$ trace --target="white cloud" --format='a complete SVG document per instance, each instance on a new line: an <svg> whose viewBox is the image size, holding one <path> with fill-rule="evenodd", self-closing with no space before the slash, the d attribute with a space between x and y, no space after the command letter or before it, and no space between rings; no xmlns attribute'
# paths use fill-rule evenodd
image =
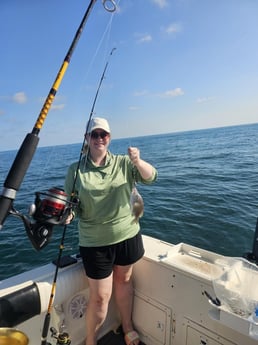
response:
<svg viewBox="0 0 258 345"><path fill-rule="evenodd" d="M214 97L201 97L197 99L196 102L199 103L206 103L214 100Z"/></svg>
<svg viewBox="0 0 258 345"><path fill-rule="evenodd" d="M170 98L172 98L184 95L184 91L180 88L176 88L174 89L165 91L164 93L158 95L161 97Z"/></svg>
<svg viewBox="0 0 258 345"><path fill-rule="evenodd" d="M152 41L152 36L149 34L141 34L143 35L138 34L137 36L138 36L137 42L140 43L144 43Z"/></svg>
<svg viewBox="0 0 258 345"><path fill-rule="evenodd" d="M158 5L160 8L164 8L164 7L168 6L168 1L166 0L152 0L153 3Z"/></svg>
<svg viewBox="0 0 258 345"><path fill-rule="evenodd" d="M51 106L50 110L55 110L53 111L58 110L62 110L65 106L65 104L55 104Z"/></svg>
<svg viewBox="0 0 258 345"><path fill-rule="evenodd" d="M11 98L12 101L19 104L23 104L27 102L27 97L25 93L23 92L18 92L14 94Z"/></svg>
<svg viewBox="0 0 258 345"><path fill-rule="evenodd" d="M165 32L170 35L173 35L182 31L182 25L179 23L171 23L170 25L165 28Z"/></svg>
<svg viewBox="0 0 258 345"><path fill-rule="evenodd" d="M172 98L184 95L185 94L182 88L176 88L174 89L168 90L164 92L160 93L152 94L148 91L146 90L138 91L134 93L134 96L138 97L147 96L165 98Z"/></svg>

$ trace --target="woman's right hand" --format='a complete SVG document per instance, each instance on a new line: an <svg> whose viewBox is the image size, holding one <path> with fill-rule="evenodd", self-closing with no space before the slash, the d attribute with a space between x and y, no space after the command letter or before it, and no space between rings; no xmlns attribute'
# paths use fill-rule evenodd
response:
<svg viewBox="0 0 258 345"><path fill-rule="evenodd" d="M72 211L67 217L65 221L65 225L67 225L71 223L73 221L74 217L74 213Z"/></svg>

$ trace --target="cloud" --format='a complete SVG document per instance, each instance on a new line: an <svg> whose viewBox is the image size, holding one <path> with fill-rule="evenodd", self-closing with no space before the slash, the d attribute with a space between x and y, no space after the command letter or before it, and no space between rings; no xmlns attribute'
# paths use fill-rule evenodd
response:
<svg viewBox="0 0 258 345"><path fill-rule="evenodd" d="M206 103L214 100L216 98L214 97L201 97L197 99L196 102L199 103Z"/></svg>
<svg viewBox="0 0 258 345"><path fill-rule="evenodd" d="M20 104L25 104L27 101L27 97L25 93L26 92L18 92L10 96L0 96L0 99L4 101L9 103L10 102ZM4 115L5 114L5 110L1 109L0 110L0 116Z"/></svg>
<svg viewBox="0 0 258 345"><path fill-rule="evenodd" d="M11 98L11 99L14 103L23 104L27 102L27 97L25 93L23 92L18 92L14 94Z"/></svg>
<svg viewBox="0 0 258 345"><path fill-rule="evenodd" d="M168 90L164 92L160 93L152 94L148 91L146 90L138 91L134 93L134 96L138 97L147 96L155 97L166 98L172 98L184 95L185 94L182 88L177 88L169 90Z"/></svg>
<svg viewBox="0 0 258 345"><path fill-rule="evenodd" d="M161 97L168 98L172 98L184 95L184 91L180 88L176 88L174 89L165 91L164 93L158 95Z"/></svg>
<svg viewBox="0 0 258 345"><path fill-rule="evenodd" d="M157 5L159 6L157 7L164 8L167 6L168 6L168 1L166 0L152 0L153 3Z"/></svg>
<svg viewBox="0 0 258 345"><path fill-rule="evenodd" d="M51 106L50 110L54 110L52 111L58 110L62 110L65 106L65 104L55 104Z"/></svg>
<svg viewBox="0 0 258 345"><path fill-rule="evenodd" d="M171 24L167 26L164 30L168 35L174 35L180 32L182 32L182 24L178 23L171 23Z"/></svg>
<svg viewBox="0 0 258 345"><path fill-rule="evenodd" d="M149 34L138 34L136 35L137 37L137 43L144 43L152 41L152 36Z"/></svg>

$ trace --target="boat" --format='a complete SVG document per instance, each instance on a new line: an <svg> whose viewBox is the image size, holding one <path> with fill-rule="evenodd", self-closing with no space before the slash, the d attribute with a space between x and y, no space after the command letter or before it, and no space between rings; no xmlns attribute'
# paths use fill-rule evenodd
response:
<svg viewBox="0 0 258 345"><path fill-rule="evenodd" d="M258 260L258 225L255 232L252 251L241 257L228 257L184 243L175 244L166 242L150 236L143 235L145 254L142 260L136 263L133 274L134 293L133 322L143 344L148 345L255 345L258 341L258 326L252 318L253 312L258 303L258 269L256 264ZM0 345L16 345L37 344L48 345L61 344L84 345L86 336L85 321L88 299L88 285L81 259L78 254L62 256L61 247L58 260L0 281ZM34 214L35 223L31 224L25 217L12 208L12 204L37 145L38 140L37 135L59 85L62 76L70 58L69 54L50 92L32 132L26 138L14 162L6 180L0 202L0 225L4 222L8 212L22 219L33 246L40 251L48 242L48 237L45 232L51 232L52 227L60 223L51 220L47 222L48 227L41 227L44 222L38 213ZM109 306L108 315L99 334L98 345L114 345L124 344L120 319L113 297ZM60 191L52 190L47 195L43 193L43 198L59 196L60 202ZM41 204L42 194L37 193L35 204ZM85 19L86 19L95 1L91 1ZM22 170L18 169L20 161L25 161ZM19 170L18 177L14 174ZM74 207L72 202L68 207Z"/></svg>
<svg viewBox="0 0 258 345"><path fill-rule="evenodd" d="M234 258L224 256L183 243L174 245L143 234L145 251L144 258L135 265L133 274L134 292L133 321L143 344L150 345L252 345L257 344L258 335L250 331L252 324L250 317L254 301L258 302L258 268L245 258ZM3 280L0 284L0 344L28 344L2 340L1 331L6 339L6 331L14 330L10 334L16 339L17 332L25 334L30 344L40 344L42 340L42 329L47 311L55 269L55 262L45 265ZM79 255L62 257L60 264L46 344L66 344L81 345L85 344L85 314L88 298L88 288L83 266ZM107 319L100 331L98 344L123 344L123 335L120 329L120 321L113 298L110 303Z"/></svg>

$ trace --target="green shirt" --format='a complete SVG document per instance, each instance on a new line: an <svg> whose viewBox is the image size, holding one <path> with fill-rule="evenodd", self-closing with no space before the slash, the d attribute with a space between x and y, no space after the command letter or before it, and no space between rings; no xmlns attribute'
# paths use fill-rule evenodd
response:
<svg viewBox="0 0 258 345"><path fill-rule="evenodd" d="M78 226L79 230L79 245L86 247L104 246L120 242L126 239L134 237L139 232L139 224L135 222L130 210L130 197L135 177L136 182L150 183L156 179L157 171L153 167L153 172L152 177L148 180L142 179L139 173L132 163L127 155L114 155L108 152L106 159L105 165L99 166L94 165L90 158L83 157L79 168L75 186L75 193L79 198L79 205L76 212L79 218ZM77 161L69 167L65 182L65 190L68 195L71 195L78 164Z"/></svg>

